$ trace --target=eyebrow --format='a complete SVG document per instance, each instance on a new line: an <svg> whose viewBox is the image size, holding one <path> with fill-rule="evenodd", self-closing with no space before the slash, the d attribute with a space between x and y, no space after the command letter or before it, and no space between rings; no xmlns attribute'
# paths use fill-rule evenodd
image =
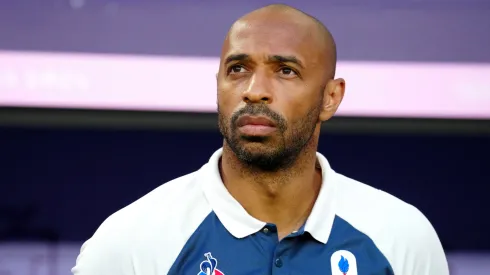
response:
<svg viewBox="0 0 490 275"><path fill-rule="evenodd" d="M251 59L249 58L251 57L247 54L230 54L225 60L225 64L227 64L231 62L238 61L243 61Z"/></svg>
<svg viewBox="0 0 490 275"><path fill-rule="evenodd" d="M293 63L301 67L301 68L305 68L303 64L297 57L293 56L273 55L272 55L268 57L268 61L270 62L289 63ZM231 62L240 61L246 61L251 59L249 54L230 54L225 60L225 64L227 64Z"/></svg>
<svg viewBox="0 0 490 275"><path fill-rule="evenodd" d="M304 68L303 64L299 59L294 56L285 56L277 55L273 55L269 57L269 61L275 62L286 63L293 63L301 67L302 68Z"/></svg>

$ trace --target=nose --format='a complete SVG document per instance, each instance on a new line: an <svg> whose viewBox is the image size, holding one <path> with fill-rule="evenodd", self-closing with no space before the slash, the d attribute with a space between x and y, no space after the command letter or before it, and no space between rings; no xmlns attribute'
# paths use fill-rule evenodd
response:
<svg viewBox="0 0 490 275"><path fill-rule="evenodd" d="M272 96L270 84L268 80L268 77L262 74L255 72L249 80L248 86L242 95L243 101L248 104L259 103L263 103L268 104L272 103Z"/></svg>

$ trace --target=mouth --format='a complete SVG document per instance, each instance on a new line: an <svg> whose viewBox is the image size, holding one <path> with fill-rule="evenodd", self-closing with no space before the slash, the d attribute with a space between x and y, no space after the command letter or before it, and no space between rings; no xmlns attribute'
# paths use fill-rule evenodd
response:
<svg viewBox="0 0 490 275"><path fill-rule="evenodd" d="M240 117L237 121L238 128L242 135L251 136L265 136L269 135L275 131L276 131L276 127L275 123L271 120L265 117L261 116L246 116L248 115Z"/></svg>

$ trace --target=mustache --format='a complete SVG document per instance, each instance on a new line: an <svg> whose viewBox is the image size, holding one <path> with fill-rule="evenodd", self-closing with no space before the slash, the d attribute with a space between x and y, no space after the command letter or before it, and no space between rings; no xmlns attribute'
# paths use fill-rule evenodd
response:
<svg viewBox="0 0 490 275"><path fill-rule="evenodd" d="M232 127L236 127L236 123L239 118L245 115L256 116L264 116L273 121L280 130L284 131L286 128L286 120L279 114L275 112L268 108L266 104L247 104L246 106L239 110L234 113L231 118Z"/></svg>

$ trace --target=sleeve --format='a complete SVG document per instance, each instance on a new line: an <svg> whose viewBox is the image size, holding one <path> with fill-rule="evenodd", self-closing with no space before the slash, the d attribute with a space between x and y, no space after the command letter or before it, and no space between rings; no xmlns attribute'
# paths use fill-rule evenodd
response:
<svg viewBox="0 0 490 275"><path fill-rule="evenodd" d="M401 275L449 275L449 269L447 259L441 243L437 234L434 228L427 218L419 211L417 210L418 215L412 221L411 225L403 230L404 240L400 241L406 245L403 245L404 253L399 253L404 256L404 261L401 268L402 272L395 272L396 275L400 274Z"/></svg>
<svg viewBox="0 0 490 275"><path fill-rule="evenodd" d="M103 223L92 237L82 245L80 252L76 260L76 264L71 270L74 275L135 275L133 263L131 257L131 251L126 244L128 243L128 238L123 238L114 225L110 218Z"/></svg>

